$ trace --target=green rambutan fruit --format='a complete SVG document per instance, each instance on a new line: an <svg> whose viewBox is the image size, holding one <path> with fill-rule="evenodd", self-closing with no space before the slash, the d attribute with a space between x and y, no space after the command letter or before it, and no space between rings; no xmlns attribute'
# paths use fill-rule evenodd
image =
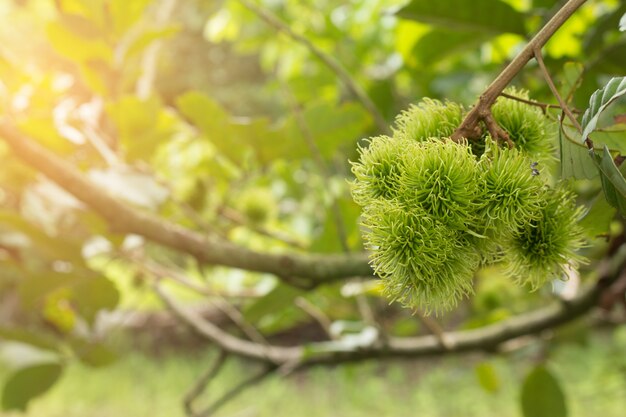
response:
<svg viewBox="0 0 626 417"><path fill-rule="evenodd" d="M244 191L236 201L236 206L249 222L253 224L263 224L275 217L277 209L277 202L269 189L260 187L255 187Z"/></svg>
<svg viewBox="0 0 626 417"><path fill-rule="evenodd" d="M402 140L385 136L380 136L369 139L369 147L359 147L360 161L352 163L352 171L356 179L352 184L352 193L354 201L359 205L364 206L377 199L390 199L395 197L397 193L397 179L403 169L403 156L406 151L411 152L412 144Z"/></svg>
<svg viewBox="0 0 626 417"><path fill-rule="evenodd" d="M585 260L576 251L585 245L583 228L579 225L583 209L576 204L574 195L562 187L550 190L539 213L539 217L534 219L523 225L507 240L504 255L504 263L507 273L519 282L529 284L534 290L563 271L567 265L574 267Z"/></svg>
<svg viewBox="0 0 626 417"><path fill-rule="evenodd" d="M426 312L446 310L456 305L462 297L472 292L472 279L479 262L479 256L470 245L462 232L450 228L420 210L408 210L396 201L380 200L368 206L364 212L363 225L368 229L365 233L365 239L368 249L372 250L371 261L375 273L381 277L385 292L390 298L410 307L417 307Z"/></svg>
<svg viewBox="0 0 626 417"><path fill-rule="evenodd" d="M450 140L443 140L432 138L417 144L413 152L405 154L403 170L398 181L399 185L398 199L409 209L422 210L435 219L449 227L466 230L472 228L483 190L480 183L480 170L476 159L466 142L456 143Z"/></svg>
<svg viewBox="0 0 626 417"><path fill-rule="evenodd" d="M553 133L553 128L552 124L539 107L504 97L499 97L491 109L492 114L496 122L507 132L517 148L531 156L540 159L547 158L554 154ZM519 90L512 87L505 90L506 93L522 99L529 100L529 95L527 91L523 90Z"/></svg>
<svg viewBox="0 0 626 417"><path fill-rule="evenodd" d="M540 217L540 210L545 199L546 186L541 174L532 161L516 149L500 148L487 137L487 149L479 162L482 169L482 186L484 190L481 213L481 218L484 223L485 232L495 237L505 235Z"/></svg>
<svg viewBox="0 0 626 417"><path fill-rule="evenodd" d="M449 102L443 102L426 98L416 105L412 105L406 110L396 117L393 137L415 141L424 141L430 138L442 138L449 137L462 122L464 114L464 109L460 104Z"/></svg>

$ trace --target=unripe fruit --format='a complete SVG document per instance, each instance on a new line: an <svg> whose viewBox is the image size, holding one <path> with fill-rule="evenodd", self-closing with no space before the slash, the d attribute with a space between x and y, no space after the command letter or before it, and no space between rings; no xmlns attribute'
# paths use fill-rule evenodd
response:
<svg viewBox="0 0 626 417"><path fill-rule="evenodd" d="M416 145L414 143L385 136L370 138L368 147L359 147L360 160L352 164L352 171L355 176L355 180L352 185L352 194L356 203L363 206L376 199L391 199L397 196L397 179L403 169L403 163L402 156Z"/></svg>
<svg viewBox="0 0 626 417"><path fill-rule="evenodd" d="M577 224L580 213L571 195L561 190L551 190L541 164L526 152L545 153L549 151L545 117L528 105L516 102L501 102L495 111L516 144L516 149L501 148L487 136L480 143L454 142L448 138L461 122L463 109L457 104L426 100L397 116L393 138L383 136L372 138L368 148L359 148L360 160L351 167L355 177L352 187L353 198L363 207L364 237L374 271L382 280L384 291L389 297L413 308L417 307L426 312L446 310L456 305L460 299L473 292L472 281L477 268L487 264L504 262L506 271L519 282L529 282L535 289L557 271L580 261L575 251L582 246L582 232Z"/></svg>
<svg viewBox="0 0 626 417"><path fill-rule="evenodd" d="M539 107L504 97L499 97L491 110L495 121L508 133L516 148L537 159L549 158L554 152L553 143L550 136L552 131L551 123ZM529 95L527 91L513 88L508 88L505 92L516 97L529 101Z"/></svg>
<svg viewBox="0 0 626 417"><path fill-rule="evenodd" d="M537 175L532 161L516 149L500 148L494 143L488 139L486 153L481 157L480 164L482 171L482 184L485 196L481 213L481 217L487 229L494 229L500 234L506 234L539 217L539 211L545 198L545 184L541 174Z"/></svg>
<svg viewBox="0 0 626 417"><path fill-rule="evenodd" d="M464 296L472 292L472 278L479 261L479 256L459 231L449 228L437 220L418 210L407 210L395 201L381 200L368 206L364 213L363 225L370 230L365 235L366 245L373 253L371 259L374 270L383 280L384 292L391 298L411 307L419 306L424 312L439 311L453 307Z"/></svg>
<svg viewBox="0 0 626 417"><path fill-rule="evenodd" d="M458 143L447 140L432 138L417 144L413 151L404 155L403 171L398 179L398 198L407 208L423 211L447 226L452 228L466 230L470 224L474 223L477 210L480 206L482 189L479 180L481 174L476 160L466 142Z"/></svg>
<svg viewBox="0 0 626 417"><path fill-rule="evenodd" d="M430 138L439 138L450 137L455 130L462 122L464 110L461 105L451 102L447 102L443 103L439 101L426 98L416 105L412 105L395 118L394 138L415 141L424 141Z"/></svg>
<svg viewBox="0 0 626 417"><path fill-rule="evenodd" d="M277 209L276 206L276 202L270 190L265 188L252 188L243 192L243 193L236 202L237 207L249 222L256 224L262 224L272 219L275 215Z"/></svg>
<svg viewBox="0 0 626 417"><path fill-rule="evenodd" d="M529 284L534 290L549 280L558 276L569 265L575 267L584 259L575 252L584 246L584 232L579 223L582 216L582 207L578 207L575 202L574 195L563 188L559 188L550 191L539 213L539 217L521 226L517 232L506 242L507 250L504 256L504 262L509 274L519 282Z"/></svg>

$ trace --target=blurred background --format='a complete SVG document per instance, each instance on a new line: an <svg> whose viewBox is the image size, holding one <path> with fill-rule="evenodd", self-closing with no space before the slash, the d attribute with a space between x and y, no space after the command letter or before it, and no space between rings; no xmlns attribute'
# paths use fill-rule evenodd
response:
<svg viewBox="0 0 626 417"><path fill-rule="evenodd" d="M388 132L396 115L425 96L470 105L529 39L564 2L552 0L415 1L395 0L249 0L3 0L0 9L0 110L20 131L92 181L94 188L110 194L137 210L252 250L270 253L355 254L364 250L359 228L360 209L350 198L350 166L365 138ZM302 346L331 341L335 348L357 350L373 332L399 338L481 328L547 305L557 296L597 280L600 260L607 260L611 240L624 230L601 193L601 184L585 150L556 129L559 112L554 106L546 112L554 121L554 175L570 179L591 214L583 220L591 243L584 253L591 261L572 279L531 292L506 278L496 267L479 271L475 284L476 294L447 315L427 317L388 303L374 277L357 277L316 285L280 280L273 274L202 263L193 254L177 251L106 223L100 214L45 177L37 164L25 163L0 139L0 381L3 385L3 416L184 417L183 398L219 354L215 346L170 312L153 288L161 284L183 307L236 336L259 339L281 346ZM620 298L564 326L505 343L498 351L415 359L385 358L308 368L290 375L273 374L228 402L218 415L231 416L589 416L622 417L626 408L626 315ZM544 47L545 62L560 91L574 109L585 111L592 93L626 68L626 34L618 29L626 8L622 1L589 0ZM200 409L261 368L258 361L231 357L196 402ZM531 62L513 82L541 103L556 103L535 62ZM626 154L624 101L616 103L610 127L596 133L614 149ZM534 412L529 403L543 404Z"/></svg>

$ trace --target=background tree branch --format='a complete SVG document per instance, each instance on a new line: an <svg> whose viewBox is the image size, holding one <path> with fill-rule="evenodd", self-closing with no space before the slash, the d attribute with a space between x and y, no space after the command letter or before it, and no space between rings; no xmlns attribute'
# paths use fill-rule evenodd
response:
<svg viewBox="0 0 626 417"><path fill-rule="evenodd" d="M114 197L105 190L101 189L88 180L84 175L61 158L18 131L7 119L0 123L0 136L23 162L45 175L104 218L114 232L138 234L151 241L192 256L204 263L227 266L251 271L271 273L289 283L293 283L292 277L300 278L310 282L311 286L355 276L367 276L373 274L365 253L350 254L322 255L299 253L272 254L258 252L236 245L217 236L209 234L200 234L146 212L136 209Z"/></svg>

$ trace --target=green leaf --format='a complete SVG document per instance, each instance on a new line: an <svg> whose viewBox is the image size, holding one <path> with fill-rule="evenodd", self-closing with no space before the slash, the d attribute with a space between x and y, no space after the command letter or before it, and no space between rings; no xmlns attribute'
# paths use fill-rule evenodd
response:
<svg viewBox="0 0 626 417"><path fill-rule="evenodd" d="M337 203L339 207L342 222L345 229L347 243L350 248L355 249L361 247L361 232L358 223L358 218L361 213L361 208L350 198L338 198ZM320 234L316 236L311 245L310 250L316 252L324 252L329 253L342 251L342 246L339 237L336 221L333 212L333 208L329 207L326 211L326 217Z"/></svg>
<svg viewBox="0 0 626 417"><path fill-rule="evenodd" d="M120 296L118 289L112 281L104 277L88 277L80 280L73 288L73 304L82 317L91 324L100 310L112 310L117 306Z"/></svg>
<svg viewBox="0 0 626 417"><path fill-rule="evenodd" d="M46 27L46 33L49 40L52 45L59 54L78 63L85 63L89 61L101 60L110 64L113 60L113 50L101 39L90 39L77 34L73 32L62 24L64 22L51 22Z"/></svg>
<svg viewBox="0 0 626 417"><path fill-rule="evenodd" d="M176 25L170 25L165 27L144 32L135 39L133 41L126 50L124 57L126 59L141 53L153 42L159 40L167 39L180 32L180 27Z"/></svg>
<svg viewBox="0 0 626 417"><path fill-rule="evenodd" d="M574 95L574 94L582 82L582 75L584 71L584 67L582 63L576 62L566 62L563 67L563 73L561 77L561 83L560 90L561 96L567 100L567 102L570 102Z"/></svg>
<svg viewBox="0 0 626 417"><path fill-rule="evenodd" d="M626 216L626 180L613 161L613 157L607 147L605 145L602 157L592 152L592 158L600 172L600 176L605 196L610 205L618 209L623 216Z"/></svg>
<svg viewBox="0 0 626 417"><path fill-rule="evenodd" d="M70 342L75 353L82 363L94 367L102 367L110 364L117 360L117 354L107 346L102 343L96 342L92 342L80 339L75 339Z"/></svg>
<svg viewBox="0 0 626 417"><path fill-rule="evenodd" d="M95 39L102 36L102 31L94 22L81 15L70 13L60 13L59 18L60 23L74 34L86 39Z"/></svg>
<svg viewBox="0 0 626 417"><path fill-rule="evenodd" d="M583 130L582 137L583 142L596 128L598 120L602 112L614 101L626 93L626 77L615 77L608 82L605 87L593 93L590 99L589 107L585 112L583 116L582 123Z"/></svg>
<svg viewBox="0 0 626 417"><path fill-rule="evenodd" d="M560 0L533 0L532 3L533 8L538 8L549 9L553 7Z"/></svg>
<svg viewBox="0 0 626 417"><path fill-rule="evenodd" d="M559 129L560 162L561 164L561 175L563 179L571 178L580 179L593 179L598 175L598 171L594 163L589 157L589 152L587 148L576 140L578 133L573 129L568 129L563 125L563 130ZM576 135L574 136L566 136L568 135Z"/></svg>
<svg viewBox="0 0 626 417"><path fill-rule="evenodd" d="M605 145L613 152L618 152L625 156L626 152L626 125L622 124L615 124L617 125L608 126L600 130L592 132L590 136L595 145Z"/></svg>
<svg viewBox="0 0 626 417"><path fill-rule="evenodd" d="M308 106L304 109L303 116L316 144L319 148L321 153L327 158L337 154L337 149L342 145L349 144L352 148L355 147L357 141L371 122L369 114L363 109L361 105L354 103L347 103L340 105L323 101L319 101ZM302 147L304 144L304 140L299 138L301 141L296 145Z"/></svg>
<svg viewBox="0 0 626 417"><path fill-rule="evenodd" d="M5 410L18 410L25 411L28 404L33 398L41 395L51 388L61 375L62 371L62 366L58 363L41 363L21 368L9 376L4 386L2 400L2 408Z"/></svg>
<svg viewBox="0 0 626 417"><path fill-rule="evenodd" d="M58 343L52 338L40 331L35 332L24 328L0 326L0 338L4 340L9 340L22 343L46 350L55 351L59 349Z"/></svg>
<svg viewBox="0 0 626 417"><path fill-rule="evenodd" d="M4 229L5 224L8 229L17 231L25 235L29 240L29 246L36 248L38 254L44 258L51 261L58 260L70 261L78 266L85 266L81 251L82 244L69 238L61 239L56 236L51 236L45 233L42 228L29 222L17 213L7 210L0 210L0 229Z"/></svg>
<svg viewBox="0 0 626 417"><path fill-rule="evenodd" d="M230 116L217 102L200 92L191 91L176 98L176 104L181 113L201 131L221 153L237 164L242 162L247 153L252 153L261 164L269 164L279 158L300 159L310 155L303 137L302 129L295 117L289 117L282 126L273 126L267 118L237 119ZM371 122L369 115L357 103L347 103L340 106L322 101L316 101L303 110L302 114L307 129L323 156L328 157L335 155L338 148L344 145L353 149L356 142Z"/></svg>
<svg viewBox="0 0 626 417"><path fill-rule="evenodd" d="M76 275L69 273L61 273L50 271L25 276L20 282L18 288L18 292L21 302L26 309L32 309L40 306L47 295L59 289L68 287L72 285L81 278Z"/></svg>
<svg viewBox="0 0 626 417"><path fill-rule="evenodd" d="M244 312L244 318L248 321L253 322L257 322L264 316L280 311L293 304L293 301L296 297L306 295L305 291L286 284L279 284L267 294L246 308Z"/></svg>
<svg viewBox="0 0 626 417"><path fill-rule="evenodd" d="M620 20L626 11L626 5L622 4L614 10L599 17L593 26L588 30L583 43L583 47L585 52L590 55L599 50L605 45L605 35L611 33L620 24Z"/></svg>
<svg viewBox="0 0 626 417"><path fill-rule="evenodd" d="M461 30L478 31L494 33L514 33L522 35L526 33L523 14L518 12L508 4L498 0L477 0L473 1L457 0L413 0L397 13L401 17L442 27L449 30Z"/></svg>
<svg viewBox="0 0 626 417"><path fill-rule="evenodd" d="M479 31L453 31L442 29L434 28L420 38L413 47L412 54L421 65L429 66L449 55L460 52L467 52L490 38L490 35Z"/></svg>
<svg viewBox="0 0 626 417"><path fill-rule="evenodd" d="M178 121L176 117L166 110L159 98L155 96L142 100L135 96L126 95L114 102L109 103L106 108L107 112L115 123L119 133L120 141L128 158L149 160L159 145L171 139L176 132Z"/></svg>
<svg viewBox="0 0 626 417"><path fill-rule="evenodd" d="M557 379L543 366L537 366L526 378L522 387L521 402L522 411L524 417L567 417L567 409L564 394Z"/></svg>
<svg viewBox="0 0 626 417"><path fill-rule="evenodd" d="M115 285L107 278L96 275L86 270L80 270L72 273L59 273L50 271L29 276L20 282L18 289L21 301L25 307L31 309L39 307L43 303L46 296L60 289L66 288L69 292L69 298L73 308L90 324L100 310L112 310L119 301L119 293Z"/></svg>
<svg viewBox="0 0 626 417"><path fill-rule="evenodd" d="M498 391L500 387L500 380L493 365L487 362L479 363L475 368L475 372L480 385L486 391L490 393L494 393Z"/></svg>
<svg viewBox="0 0 626 417"><path fill-rule="evenodd" d="M108 3L108 9L116 34L121 35L129 29L136 23L137 23L145 11L146 7L150 5L151 0L135 0L131 1L125 0L110 0Z"/></svg>
<svg viewBox="0 0 626 417"><path fill-rule="evenodd" d="M588 235L593 236L601 235L608 232L613 218L615 214L616 209L610 205L604 195L599 195L592 203L591 207L585 216L581 221L580 224L586 231Z"/></svg>

